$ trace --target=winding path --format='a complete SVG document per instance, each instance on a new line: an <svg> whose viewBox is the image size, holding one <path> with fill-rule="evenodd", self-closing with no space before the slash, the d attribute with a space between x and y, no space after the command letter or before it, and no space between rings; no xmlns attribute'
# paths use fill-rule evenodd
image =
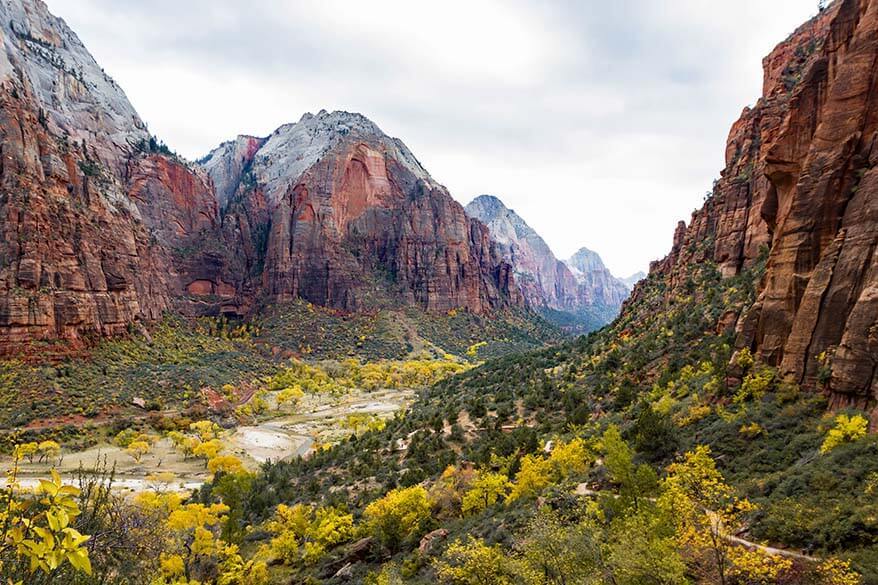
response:
<svg viewBox="0 0 878 585"><path fill-rule="evenodd" d="M734 535L725 535L722 537L728 541L752 550L758 550L769 555L782 557L811 562L821 562L823 559L797 552L765 545L751 541L745 539ZM576 486L575 492L577 495L588 496L596 496L609 493L616 499L619 495L608 490L593 490L589 488L587 484L583 483ZM718 514L712 511L706 511L714 523L719 522ZM654 497L649 500L655 501Z"/></svg>

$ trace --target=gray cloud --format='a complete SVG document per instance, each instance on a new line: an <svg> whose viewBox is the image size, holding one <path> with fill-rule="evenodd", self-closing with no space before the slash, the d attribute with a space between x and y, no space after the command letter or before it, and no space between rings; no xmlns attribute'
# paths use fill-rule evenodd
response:
<svg viewBox="0 0 878 585"><path fill-rule="evenodd" d="M434 176L463 202L484 191L498 195L540 231L559 255L566 256L583 244L598 250L616 273L630 273L667 252L675 220L688 217L721 168L727 130L744 106L755 101L761 87L761 57L817 9L813 0L748 0L704 2L697 0L536 1L460 0L417 2L378 0L367 4L338 0L262 1L209 0L48 0L49 7L73 27L106 70L118 80L153 131L191 159L237 133L265 134L281 123L297 120L305 110L344 109L365 113L391 134L402 138Z"/></svg>

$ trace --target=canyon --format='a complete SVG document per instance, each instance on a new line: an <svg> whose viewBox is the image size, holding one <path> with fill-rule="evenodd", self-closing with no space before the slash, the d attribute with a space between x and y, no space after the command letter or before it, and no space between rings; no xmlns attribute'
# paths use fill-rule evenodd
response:
<svg viewBox="0 0 878 585"><path fill-rule="evenodd" d="M395 305L413 305L437 313L460 309L482 314L506 307L544 307L571 312L600 306L609 322L628 291L585 250L567 263L559 262L537 234L497 200L479 198L469 208L473 219L425 169L405 145L359 114L322 111L281 127L267 137L239 136L193 164L183 160L152 136L116 83L100 68L73 32L38 0L17 0L2 3L0 218L0 347L9 352L37 340L80 341L93 335L116 335L168 314L249 316L267 303L300 299L349 312ZM876 260L874 141L878 133L873 96L878 7L864 0L837 1L799 29L765 58L764 94L732 127L726 146L726 166L703 208L678 227L670 254L651 266L651 277L667 280L669 295L683 287L687 265L710 258L726 279L764 261L765 274L754 306L725 320L736 332L736 348L749 350L796 382L828 389L837 406L875 404L878 291Z"/></svg>
<svg viewBox="0 0 878 585"><path fill-rule="evenodd" d="M643 273L617 279L589 247L561 260L537 231L498 197L482 194L463 207L405 145L359 113L320 110L262 136L240 134L190 162L160 142L70 29L38 0L0 1L0 456L9 470L0 530L0 570L12 583L436 583L674 583L878 585L878 229L878 0L834 0L765 57L762 96L733 123L725 145L725 168L688 222L678 222L668 254ZM620 246L639 241L618 217ZM581 232L577 244L598 239Z"/></svg>

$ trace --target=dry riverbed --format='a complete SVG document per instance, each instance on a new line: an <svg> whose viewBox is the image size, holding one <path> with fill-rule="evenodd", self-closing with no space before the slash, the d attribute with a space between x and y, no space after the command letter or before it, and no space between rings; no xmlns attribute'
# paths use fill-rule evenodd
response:
<svg viewBox="0 0 878 585"><path fill-rule="evenodd" d="M239 457L248 469L255 470L262 462L283 460L308 455L316 446L338 442L352 432L342 424L349 414L366 414L390 419L397 411L411 403L415 394L413 390L380 390L375 392L354 391L341 396L319 395L305 395L293 414L281 415L227 431L221 439L226 446L224 452ZM49 463L23 463L20 467L19 479L23 487L35 486L40 479L47 477L52 465L69 481L73 481L78 469L90 470L103 463L108 469L115 468L115 487L121 490L135 492L153 489L189 491L200 486L210 475L202 461L185 458L174 450L169 439L162 437L138 463L120 447L110 444L99 445L79 452L63 451L60 459ZM7 468L10 460L7 456L3 462Z"/></svg>

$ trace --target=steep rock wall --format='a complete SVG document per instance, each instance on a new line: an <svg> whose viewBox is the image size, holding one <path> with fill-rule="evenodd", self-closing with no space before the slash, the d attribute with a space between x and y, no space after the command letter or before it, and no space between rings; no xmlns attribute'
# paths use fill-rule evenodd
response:
<svg viewBox="0 0 878 585"><path fill-rule="evenodd" d="M874 406L878 397L878 256L874 253L878 237L878 100L878 2L867 0L838 0L782 43L765 60L764 94L754 107L746 109L731 130L727 146L727 165L704 207L693 215L690 225L678 225L671 253L651 268L675 286L685 264L708 259L716 261L724 276L732 276L756 262L763 252L767 257L765 274L756 303L738 320L736 346L756 351L762 360L778 367L781 373L807 386L825 388L836 405Z"/></svg>

